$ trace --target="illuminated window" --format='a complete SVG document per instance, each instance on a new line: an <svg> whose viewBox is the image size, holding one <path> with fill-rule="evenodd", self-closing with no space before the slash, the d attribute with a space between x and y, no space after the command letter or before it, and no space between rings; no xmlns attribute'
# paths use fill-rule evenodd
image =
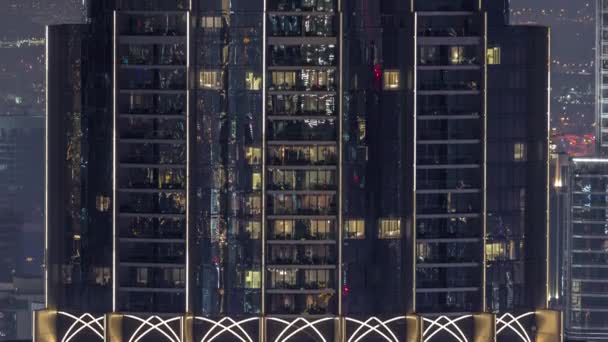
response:
<svg viewBox="0 0 608 342"><path fill-rule="evenodd" d="M248 235L250 239L256 240L260 239L261 235L261 223L256 221L247 221L244 228L246 234Z"/></svg>
<svg viewBox="0 0 608 342"><path fill-rule="evenodd" d="M248 72L247 71L245 80L246 84L246 89L249 90L256 91L261 89L262 80L261 76L257 75L252 72Z"/></svg>
<svg viewBox="0 0 608 342"><path fill-rule="evenodd" d="M257 172L252 174L252 190L261 190L262 186L262 184L261 173L257 173Z"/></svg>
<svg viewBox="0 0 608 342"><path fill-rule="evenodd" d="M381 219L379 222L378 239L397 239L401 237L400 220L398 219Z"/></svg>
<svg viewBox="0 0 608 342"><path fill-rule="evenodd" d="M366 120L363 118L359 118L357 119L358 125L359 137L359 141L361 141L365 140L366 136Z"/></svg>
<svg viewBox="0 0 608 342"><path fill-rule="evenodd" d="M248 270L249 271L245 271L245 275L244 276L245 280L244 283L244 287L250 289L257 289L261 287L261 273L260 271L256 271Z"/></svg>
<svg viewBox="0 0 608 342"><path fill-rule="evenodd" d="M246 198L245 209L245 213L248 215L257 215L261 214L261 199L260 197L256 195L251 195L253 196L249 196Z"/></svg>
<svg viewBox="0 0 608 342"><path fill-rule="evenodd" d="M523 256L524 252L524 245L523 241L515 241L511 240L511 241L496 242L488 243L485 246L486 257L488 261L502 261L517 260Z"/></svg>
<svg viewBox="0 0 608 342"><path fill-rule="evenodd" d="M361 218L356 220L345 220L345 239L365 239L365 222Z"/></svg>
<svg viewBox="0 0 608 342"><path fill-rule="evenodd" d="M319 240L328 239L331 232L331 221L327 220L311 220L310 223L309 234L310 232L310 238Z"/></svg>
<svg viewBox="0 0 608 342"><path fill-rule="evenodd" d="M450 55L449 53L450 59L450 63L453 64L462 64L464 61L464 48L460 46L455 46L450 48Z"/></svg>
<svg viewBox="0 0 608 342"><path fill-rule="evenodd" d="M245 160L246 158L248 164L251 165L259 165L261 160L261 148L251 147L246 147L245 154Z"/></svg>
<svg viewBox="0 0 608 342"><path fill-rule="evenodd" d="M199 75L199 84L200 88L205 89L219 89L223 88L223 83L220 71L215 70L213 71L201 71Z"/></svg>
<svg viewBox="0 0 608 342"><path fill-rule="evenodd" d="M330 272L327 270L305 270L304 274L305 280L307 286L313 288L326 288L329 286L330 276Z"/></svg>
<svg viewBox="0 0 608 342"><path fill-rule="evenodd" d="M272 84L278 89L283 90L294 89L296 82L296 72L291 72L273 71L272 74Z"/></svg>
<svg viewBox="0 0 608 342"><path fill-rule="evenodd" d="M523 143L515 143L514 146L514 152L513 157L514 161L525 161L526 159L526 145Z"/></svg>
<svg viewBox="0 0 608 342"><path fill-rule="evenodd" d="M201 28L210 29L218 29L222 27L222 18L217 16L208 16L206 17L202 17L201 20Z"/></svg>
<svg viewBox="0 0 608 342"><path fill-rule="evenodd" d="M501 64L501 48L499 47L492 47L487 49L487 64L490 65L494 65Z"/></svg>
<svg viewBox="0 0 608 342"><path fill-rule="evenodd" d="M293 220L278 220L273 222L274 234L274 238L277 239L287 239L287 240L296 238L293 236L294 222Z"/></svg>
<svg viewBox="0 0 608 342"><path fill-rule="evenodd" d="M384 73L383 79L384 81L383 86L384 90L396 90L400 88L400 72L397 70L386 70Z"/></svg>
<svg viewBox="0 0 608 342"><path fill-rule="evenodd" d="M276 288L290 288L296 285L297 281L298 269L271 269L269 270L271 281L271 287Z"/></svg>
<svg viewBox="0 0 608 342"><path fill-rule="evenodd" d="M110 207L110 198L105 196L97 196L96 199L96 209L100 212L105 212L109 211Z"/></svg>

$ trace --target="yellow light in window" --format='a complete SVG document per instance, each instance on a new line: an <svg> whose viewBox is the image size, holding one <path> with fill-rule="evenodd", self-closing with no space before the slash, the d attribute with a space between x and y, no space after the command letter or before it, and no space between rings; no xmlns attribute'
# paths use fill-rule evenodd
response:
<svg viewBox="0 0 608 342"><path fill-rule="evenodd" d="M252 176L252 186L253 190L260 190L262 186L261 174L262 173L253 173Z"/></svg>
<svg viewBox="0 0 608 342"><path fill-rule="evenodd" d="M487 64L490 65L496 65L501 64L501 48L499 47L492 47L487 49Z"/></svg>
<svg viewBox="0 0 608 342"><path fill-rule="evenodd" d="M77 234L73 236L73 239L77 241L80 240L81 240L81 235Z"/></svg>
<svg viewBox="0 0 608 342"><path fill-rule="evenodd" d="M386 70L383 76L384 84L383 86L384 90L396 90L400 88L400 74L399 70Z"/></svg>

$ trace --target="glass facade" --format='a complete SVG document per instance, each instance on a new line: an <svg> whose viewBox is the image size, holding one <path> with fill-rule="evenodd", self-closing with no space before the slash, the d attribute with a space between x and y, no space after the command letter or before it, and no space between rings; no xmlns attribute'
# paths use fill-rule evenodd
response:
<svg viewBox="0 0 608 342"><path fill-rule="evenodd" d="M183 313L193 316L195 331L224 324L242 324L261 339L280 340L294 327L327 338L359 333L355 325L369 319L387 319L393 330L405 332L405 315L415 313L427 321L461 316L463 333L475 333L473 313L525 309L523 305L490 305L495 295L485 279L505 257L524 261L525 235L503 240L490 238L489 221L499 214L488 213L488 101L508 101L498 97L491 100L487 83L501 75L488 75L485 43L488 38L486 11L492 10L475 1L242 0L156 1L123 1L94 17L105 24L105 32L95 35L109 46L106 79L110 81L111 126L103 146L111 158L102 179L111 191L96 198L96 205L107 215L106 240L99 247L109 251L107 280L111 306L93 311L122 313L125 331L141 317L165 323L188 322ZM529 140L510 140L497 134L495 140L514 146L503 156L527 169ZM83 186L77 179L63 188L63 192ZM544 131L522 132L546 140ZM540 181L534 191L545 192ZM548 86L535 83L546 94ZM519 188L507 180L505 187ZM544 308L536 303L527 309Z"/></svg>
<svg viewBox="0 0 608 342"><path fill-rule="evenodd" d="M539 155L537 151L547 151L548 119L548 110L543 102L548 102L548 94L544 89L548 87L546 62L550 59L548 47L549 33L546 28L534 27L500 26L494 22L489 28L488 53L488 80L496 79L502 82L488 82L488 162L487 231L485 253L487 262L486 285L486 309L495 312L507 310L520 310L547 292L543 289L530 291L528 284L542 281L537 272L530 270L547 268L544 255L546 248L533 243L544 239L545 231L534 229L547 224L537 213L548 210L546 192L540 190L548 187L546 156Z"/></svg>
<svg viewBox="0 0 608 342"><path fill-rule="evenodd" d="M604 0L598 0L596 3L596 52L596 83L596 121L597 130L596 134L598 145L598 151L605 157L608 150L608 1Z"/></svg>
<svg viewBox="0 0 608 342"><path fill-rule="evenodd" d="M606 197L608 168L605 159L575 159L570 163L569 176L569 198L570 214L565 256L566 272L568 279L565 291L566 295L566 334L572 338L588 338L592 336L605 336L603 328L607 325L605 313L608 307L604 299L604 294L608 288L608 279L605 273L605 267L606 263L605 254L608 243L608 235L606 229Z"/></svg>

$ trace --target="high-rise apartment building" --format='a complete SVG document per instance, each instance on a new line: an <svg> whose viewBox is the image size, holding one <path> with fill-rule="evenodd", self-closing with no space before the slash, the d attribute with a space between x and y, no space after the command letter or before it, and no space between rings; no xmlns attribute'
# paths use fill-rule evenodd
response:
<svg viewBox="0 0 608 342"><path fill-rule="evenodd" d="M48 28L47 233L47 310L37 313L37 341L53 338L120 340L324 341L328 340L459 341L561 340L560 313L547 310L548 160L548 29L508 26L506 5L476 1L252 0L127 0L92 3L90 24Z"/></svg>
<svg viewBox="0 0 608 342"><path fill-rule="evenodd" d="M25 230L26 222L30 223L34 235L42 236L43 222L42 217L43 195L43 171L38 164L43 158L43 146L44 118L40 116L20 115L16 116L0 115L0 215L1 219L0 224L0 282L11 282L15 274L23 275L22 260L26 256L21 245L21 237ZM36 255L38 267L37 274L41 275L40 266L42 262L40 253Z"/></svg>
<svg viewBox="0 0 608 342"><path fill-rule="evenodd" d="M596 96L596 141L598 145L598 152L604 156L608 153L608 1L604 0L596 0L596 7L596 64L595 86Z"/></svg>
<svg viewBox="0 0 608 342"><path fill-rule="evenodd" d="M562 173L563 192L567 194L565 202L567 223L565 233L565 250L563 257L564 298L563 302L565 318L564 322L565 336L569 341L601 341L608 340L608 334L606 330L608 306L605 299L608 288L608 278L605 271L607 263L606 252L608 245L608 232L606 228L606 181L608 177L608 159L592 158L573 158Z"/></svg>

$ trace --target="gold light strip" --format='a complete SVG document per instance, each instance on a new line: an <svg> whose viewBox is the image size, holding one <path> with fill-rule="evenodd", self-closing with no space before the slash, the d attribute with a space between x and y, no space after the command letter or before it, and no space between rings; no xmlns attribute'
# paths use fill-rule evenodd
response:
<svg viewBox="0 0 608 342"><path fill-rule="evenodd" d="M412 312L416 312L416 278L417 256L417 231L416 226L417 217L416 212L417 208L416 204L417 188L416 175L417 177L417 112L418 108L417 97L418 61L417 63L418 53L418 43L417 39L418 29L418 13L414 11L414 24L413 28L414 50L413 77L413 143L413 172L412 207L412 259L412 309L411 307ZM412 0L412 11L414 5Z"/></svg>
<svg viewBox="0 0 608 342"><path fill-rule="evenodd" d="M49 131L49 53L50 49L49 44L49 28L47 25L45 28L45 115L45 166L44 174L45 180L44 203L44 282L45 309L49 307L49 271L50 261L48 247L49 249L49 210L48 206L49 200Z"/></svg>
<svg viewBox="0 0 608 342"><path fill-rule="evenodd" d="M114 11L113 16L113 89L112 87L113 94L113 173L112 177L113 199L112 239L113 243L112 251L112 309L115 313L117 309L117 302L116 298L117 288L117 236L117 203L118 201L116 188L117 166L117 93L117 51L117 11Z"/></svg>
<svg viewBox="0 0 608 342"><path fill-rule="evenodd" d="M262 181L261 202L262 214L261 223L262 227L261 231L262 245L262 251L261 260L262 264L261 277L261 312L263 317L266 313L266 288L266 232L266 164L266 112L267 101L266 97L267 89L267 72L266 68L267 62L267 20L266 16L267 10L267 0L264 0L263 5L262 21L263 26L262 53L262 68L263 72L262 79L262 151L261 155L262 159L262 168L261 175Z"/></svg>
<svg viewBox="0 0 608 342"><path fill-rule="evenodd" d="M550 256L551 248L550 250L551 242L550 219L550 140L550 131L551 95L551 30L548 26L547 41L547 83L547 119L546 154L547 163L546 168L546 294L545 301L546 299L545 307L549 309L550 291ZM558 287L556 282L556 289ZM558 166L559 164L559 158L558 160ZM556 251L557 254L560 251Z"/></svg>
<svg viewBox="0 0 608 342"><path fill-rule="evenodd" d="M185 306L186 312L190 311L190 248L190 180L191 174L190 165L191 161L190 156L191 151L190 140L190 81L191 48L191 14L192 4L190 1L190 9L187 14L187 42L186 87L186 153L186 232L186 271L185 277L186 281L185 298Z"/></svg>
<svg viewBox="0 0 608 342"><path fill-rule="evenodd" d="M487 304L486 292L487 274L487 257L485 252L485 248L487 239L487 151L488 137L487 133L488 109L487 95L488 89L488 76L487 55L488 23L487 12L484 12L484 46L482 59L484 67L483 72L484 81L483 84L484 89L483 92L483 144L483 184L482 223L483 227L482 248L483 267L482 272L482 305L481 312L485 312ZM479 5L481 10L481 0L480 0Z"/></svg>
<svg viewBox="0 0 608 342"><path fill-rule="evenodd" d="M343 201L343 128L343 110L344 104L343 97L343 65L344 61L343 44L343 17L342 12L338 7L339 21L339 36L339 52L340 56L339 63L339 116L339 131L338 138L339 160L338 176L339 180L338 191L339 195L338 210L338 264L338 315L342 317L342 304L343 298L342 294L343 282Z"/></svg>

